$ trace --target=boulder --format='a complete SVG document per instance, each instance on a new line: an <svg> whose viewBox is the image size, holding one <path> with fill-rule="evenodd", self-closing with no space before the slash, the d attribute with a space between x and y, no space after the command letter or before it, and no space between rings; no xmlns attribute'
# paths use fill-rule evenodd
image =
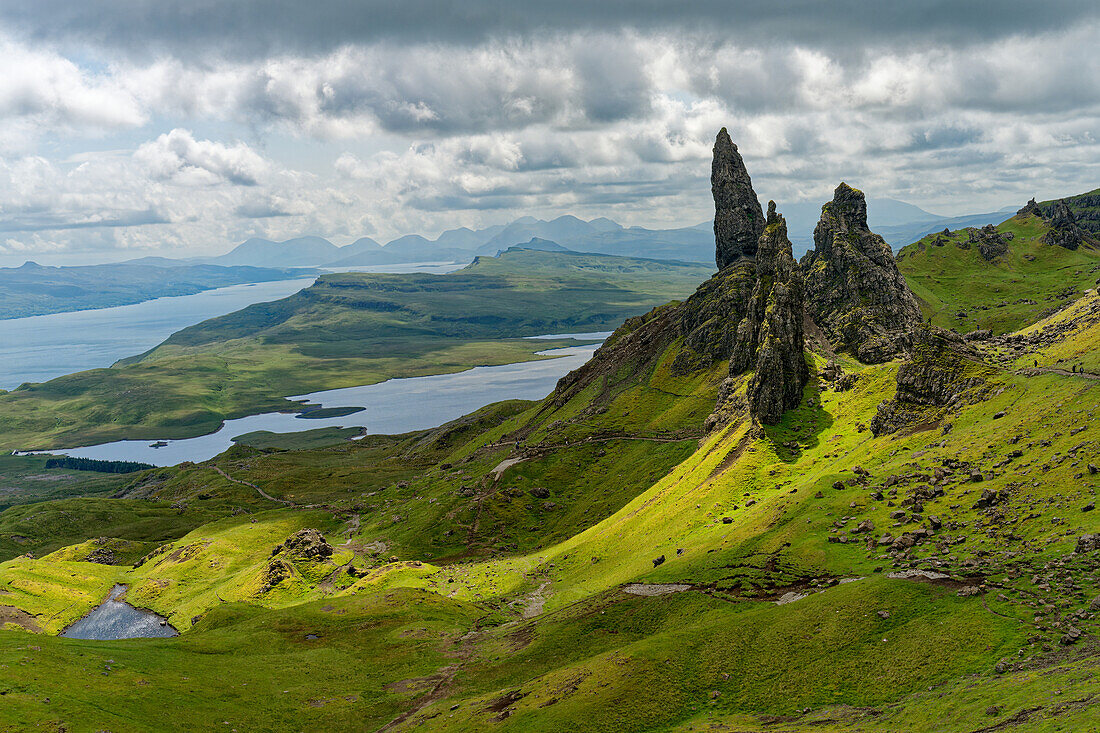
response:
<svg viewBox="0 0 1100 733"><path fill-rule="evenodd" d="M1084 534L1079 537L1076 542L1075 553L1080 554L1085 554L1090 553L1100 548L1100 534Z"/></svg>
<svg viewBox="0 0 1100 733"><path fill-rule="evenodd" d="M333 555L333 549L317 529L302 529L290 536L273 550L272 556L284 554L293 558L315 561L323 560Z"/></svg>
<svg viewBox="0 0 1100 733"><path fill-rule="evenodd" d="M853 530L853 533L869 533L875 531L875 526L873 522L869 519L868 519L860 522L860 524Z"/></svg>

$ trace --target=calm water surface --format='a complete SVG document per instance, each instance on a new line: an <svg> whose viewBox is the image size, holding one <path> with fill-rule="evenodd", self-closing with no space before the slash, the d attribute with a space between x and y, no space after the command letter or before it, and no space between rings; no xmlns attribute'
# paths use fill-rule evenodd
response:
<svg viewBox="0 0 1100 733"><path fill-rule="evenodd" d="M459 373L391 380L371 385L315 392L289 398L324 407L364 407L362 411L341 417L304 420L291 413L267 413L227 421L217 432L194 438L168 441L160 448L151 440L129 440L48 452L94 459L138 461L161 466L173 465L185 461L204 461L231 447L233 437L259 430L286 433L326 427L362 427L371 434L396 434L435 427L497 401L509 399L541 399L553 390L558 379L587 362L598 344L540 351L557 358L508 365L477 367ZM604 339L609 333L575 334L576 337Z"/></svg>
<svg viewBox="0 0 1100 733"><path fill-rule="evenodd" d="M127 590L125 585L116 585L102 604L64 630L59 636L70 638L93 640L112 640L138 638L173 637L178 635L178 631L170 625L166 624L164 618L152 612L138 609L123 601L117 600Z"/></svg>
<svg viewBox="0 0 1100 733"><path fill-rule="evenodd" d="M149 350L177 331L205 320L238 310L254 303L277 300L291 295L312 284L315 278L306 278L226 287L186 296L166 297L125 306L0 320L0 389L12 389L25 382L41 382L70 373L109 366L119 359ZM440 274L458 269L460 264L407 264L340 269L369 272L423 272Z"/></svg>

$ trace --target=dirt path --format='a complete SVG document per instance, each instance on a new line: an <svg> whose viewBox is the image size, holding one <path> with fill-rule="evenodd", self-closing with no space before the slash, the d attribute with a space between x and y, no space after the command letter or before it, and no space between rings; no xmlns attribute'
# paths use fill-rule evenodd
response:
<svg viewBox="0 0 1100 733"><path fill-rule="evenodd" d="M524 607L522 615L524 619L528 619L533 618L541 614L545 606L548 595L545 591L550 584L550 581L544 581L537 589L526 596L524 600Z"/></svg>
<svg viewBox="0 0 1100 733"><path fill-rule="evenodd" d="M504 460L500 463L490 472L494 474L495 479L499 479L504 472L510 467L529 459L527 458L513 458Z"/></svg>
<svg viewBox="0 0 1100 733"><path fill-rule="evenodd" d="M1043 373L1052 373L1066 376L1075 377L1092 380L1100 380L1100 374L1085 372L1075 372L1053 367L1026 367L1021 369L1017 370L1016 374L1029 377L1036 376Z"/></svg>
<svg viewBox="0 0 1100 733"><path fill-rule="evenodd" d="M376 733L383 733L398 726L425 708L437 701L446 698L450 692L454 678L464 663L471 656L473 642L482 632L474 630L468 632L457 641L458 648L447 653L447 655L457 659L456 663L444 666L428 677L414 680L404 680L394 685L413 683L427 683L432 686L425 694L417 698L412 708L398 716L390 722L378 729Z"/></svg>
<svg viewBox="0 0 1100 733"><path fill-rule="evenodd" d="M220 468L216 466L212 466L213 470L230 482L249 487L253 489L262 497L268 500L288 506L296 506L293 502L271 496L258 486L252 483L237 479L232 477Z"/></svg>

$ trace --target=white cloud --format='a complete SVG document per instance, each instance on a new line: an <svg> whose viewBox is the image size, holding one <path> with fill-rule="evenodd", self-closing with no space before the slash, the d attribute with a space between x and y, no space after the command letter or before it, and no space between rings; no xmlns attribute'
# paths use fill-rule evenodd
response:
<svg viewBox="0 0 1100 733"><path fill-rule="evenodd" d="M125 58L93 68L52 51L0 40L0 52L15 62L0 82L0 156L0 237L24 247L181 248L179 253L218 252L254 233L278 238L307 232L336 237L381 236L499 222L521 214L605 216L658 226L694 223L709 216L708 160L715 130L728 125L762 195L784 201L824 198L842 177L876 195L904 198L952 213L1094 188L1100 175L1100 60L1095 55L1100 27L1086 22L1068 31L1005 37L956 46L823 48L771 40L753 45L691 33L581 32L498 39L475 45L428 43L350 45L310 55L283 54L244 60L162 58L142 63ZM128 151L95 152L89 140L106 135L127 140Z"/></svg>
<svg viewBox="0 0 1100 733"><path fill-rule="evenodd" d="M134 159L146 167L152 177L163 180L169 180L182 185L212 185L225 182L241 185L257 185L270 168L266 160L242 142L229 146L209 140L195 140L190 131L178 128L140 146L134 154Z"/></svg>

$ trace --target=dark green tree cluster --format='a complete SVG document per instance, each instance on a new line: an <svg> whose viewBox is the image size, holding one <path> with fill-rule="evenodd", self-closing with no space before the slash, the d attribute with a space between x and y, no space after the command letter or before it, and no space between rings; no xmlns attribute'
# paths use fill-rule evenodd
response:
<svg viewBox="0 0 1100 733"><path fill-rule="evenodd" d="M113 461L65 456L47 459L46 469L57 468L118 474L129 473L154 468L153 465L139 462L125 461Z"/></svg>

